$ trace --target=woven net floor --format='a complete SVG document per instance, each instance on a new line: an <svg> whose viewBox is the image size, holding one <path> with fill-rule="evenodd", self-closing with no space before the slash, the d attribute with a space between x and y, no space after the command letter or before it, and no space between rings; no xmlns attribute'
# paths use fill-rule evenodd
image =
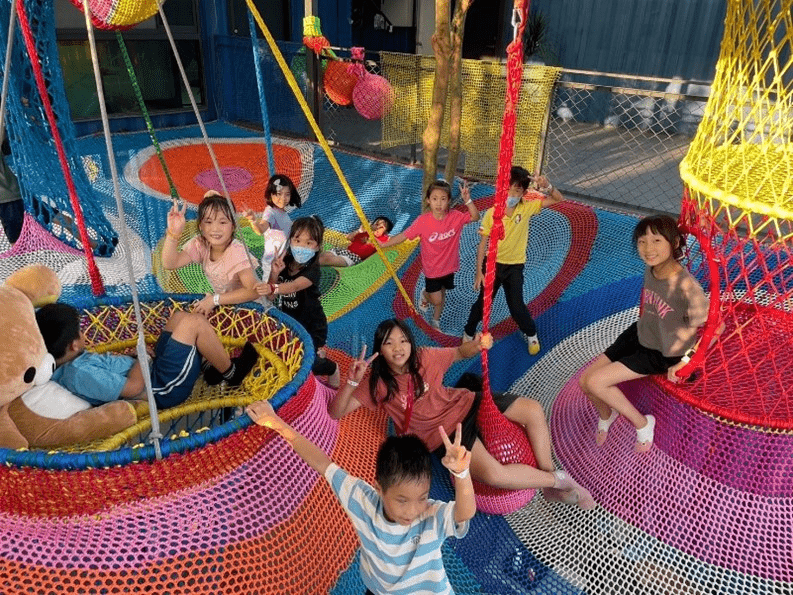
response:
<svg viewBox="0 0 793 595"><path fill-rule="evenodd" d="M492 316L496 341L490 357L492 387L540 399L548 415L558 462L590 489L600 506L591 513L544 500L540 492L523 508L506 516L477 514L466 539L448 541L442 550L446 567L457 593L523 594L527 593L611 595L617 593L707 594L711 593L793 593L793 542L789 528L793 515L791 433L732 422L670 398L653 380L627 387L638 407L658 415L657 448L645 458L632 453L630 428L620 419L604 449L594 447L595 415L578 391L575 378L636 316L643 267L629 244L636 218L568 202L541 213L533 220L523 294L538 323L542 352L530 357L499 295ZM214 438L156 462L143 457L139 462L114 466L90 465L58 471L39 461L29 466L3 465L0 480L0 573L3 593L317 593L362 594L355 534L328 489L283 443L220 408L204 421ZM390 279L368 268L342 283L343 270L325 272L337 301L328 304L330 352L344 365L371 340L377 323L394 315L407 318L421 344L455 345L472 302L476 229L468 226L461 241L461 269L437 332L407 307ZM170 204L155 175L137 173L152 156L144 134L114 135L117 157L125 172L121 191L131 211L124 221L136 243L131 248L139 290L162 295L164 287L153 266ZM330 392L310 378L285 399L281 411L349 471L372 480L376 446L390 429L384 417L360 410L338 423L328 419L325 407ZM386 213L401 230L419 214L420 170L339 153L339 162L369 219ZM300 173L305 206L292 216L317 213L334 234L342 235L360 224L328 166L313 144L283 140L285 165ZM0 235L0 278L27 262L44 262L56 270L65 284L63 299L88 309L95 308L82 256L55 240L31 219L21 240L12 250ZM129 298L120 246L110 258L98 258L112 300ZM402 281L414 301L423 285L417 249L393 254ZM229 147L259 143L246 131L222 122L208 125L209 135ZM212 177L196 159L180 162L180 175L196 185L193 206ZM121 224L112 206L112 186L104 174L94 178L94 190L114 227ZM158 130L168 149L194 146L197 129ZM448 476L435 461L431 498L452 498ZM97 157L103 149L100 139L86 138L77 140L80 154ZM493 187L478 183L472 193L481 210L492 203ZM446 378L452 384L464 371L479 371L477 360L455 364ZM258 171L235 191L248 192L267 177ZM192 425L184 430L192 437L206 433ZM247 172L251 165L227 163ZM126 448L110 445L109 455Z"/></svg>

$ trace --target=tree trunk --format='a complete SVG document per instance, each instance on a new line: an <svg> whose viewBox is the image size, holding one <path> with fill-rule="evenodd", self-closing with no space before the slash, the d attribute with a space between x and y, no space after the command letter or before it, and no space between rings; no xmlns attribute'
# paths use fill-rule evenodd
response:
<svg viewBox="0 0 793 595"><path fill-rule="evenodd" d="M450 0L436 0L436 22L435 31L432 37L432 44L436 61L432 100L428 122L422 137L424 161L424 173L422 191L422 198L429 185L436 179L438 167L437 163L441 132L449 83L449 65L451 54L450 23ZM422 199L422 212L427 210L426 201Z"/></svg>
<svg viewBox="0 0 793 595"><path fill-rule="evenodd" d="M451 52L449 80L450 105L449 120L449 130L448 157L445 170L445 178L452 184L455 177L459 160L461 131L462 101L461 69L463 40L466 14L473 0L462 0L457 4L451 27Z"/></svg>

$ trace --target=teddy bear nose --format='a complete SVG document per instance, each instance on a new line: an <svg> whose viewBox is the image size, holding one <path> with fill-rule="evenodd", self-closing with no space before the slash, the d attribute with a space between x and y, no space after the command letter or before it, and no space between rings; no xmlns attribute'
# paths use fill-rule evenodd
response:
<svg viewBox="0 0 793 595"><path fill-rule="evenodd" d="M26 384L32 383L35 378L36 374L36 368L34 367L30 367L25 371L23 379Z"/></svg>

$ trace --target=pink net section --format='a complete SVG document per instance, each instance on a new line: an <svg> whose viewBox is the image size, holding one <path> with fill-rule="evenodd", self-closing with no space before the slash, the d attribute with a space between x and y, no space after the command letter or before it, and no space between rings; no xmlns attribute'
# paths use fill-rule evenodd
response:
<svg viewBox="0 0 793 595"><path fill-rule="evenodd" d="M613 424L606 445L597 448L594 438L597 414L578 386L579 371L564 387L554 403L551 428L556 453L566 469L588 488L600 506L632 525L672 547L709 564L772 580L790 582L793 576L790 553L793 549L793 534L780 528L789 526L793 513L793 461L792 457L793 435L736 426L710 416L668 397L653 383L643 378L621 386L632 403L641 411L656 416L655 447L649 454L634 454L635 430L627 420L620 418Z"/></svg>

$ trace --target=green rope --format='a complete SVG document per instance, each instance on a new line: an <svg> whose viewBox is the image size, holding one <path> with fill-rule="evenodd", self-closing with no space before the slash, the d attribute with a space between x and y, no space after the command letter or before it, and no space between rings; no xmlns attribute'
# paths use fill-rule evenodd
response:
<svg viewBox="0 0 793 595"><path fill-rule="evenodd" d="M181 201L174 183L172 179L163 154L156 137L153 125L144 102L133 67L122 36L120 32L116 30L116 37L123 56L124 61L141 111L146 123L148 133L150 137L162 167L169 186L171 199Z"/></svg>

